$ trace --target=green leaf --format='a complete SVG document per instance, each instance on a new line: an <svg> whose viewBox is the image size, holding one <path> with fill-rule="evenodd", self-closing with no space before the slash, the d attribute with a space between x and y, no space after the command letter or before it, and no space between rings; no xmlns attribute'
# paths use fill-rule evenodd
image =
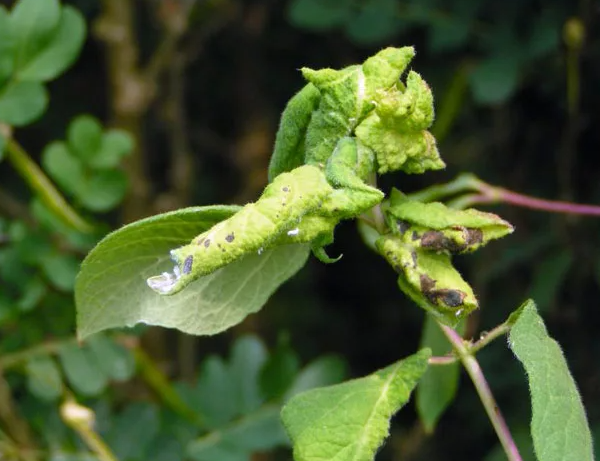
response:
<svg viewBox="0 0 600 461"><path fill-rule="evenodd" d="M73 290L75 283L75 278L79 269L79 259L71 255L60 254L58 253L41 259L41 266L46 276L55 287L63 291L68 292Z"/></svg>
<svg viewBox="0 0 600 461"><path fill-rule="evenodd" d="M135 372L135 360L132 353L128 349L103 335L96 335L86 343L94 358L99 367L105 375L116 381L125 381L131 378Z"/></svg>
<svg viewBox="0 0 600 461"><path fill-rule="evenodd" d="M454 399L458 385L460 372L460 365L457 361L448 365L429 367L419 383L416 392L416 405L418 414L426 432L431 433L433 432L439 419L445 411L448 406ZM430 347L434 356L444 356L453 349L432 316L426 314L421 341L421 347ZM461 322L456 329L459 334L463 334L465 322Z"/></svg>
<svg viewBox="0 0 600 461"><path fill-rule="evenodd" d="M193 409L200 413L203 419L210 428L217 428L228 422L238 413L237 402L235 394L236 389L228 368L220 357L214 356L210 356L203 362L197 384L196 389L196 396L198 407Z"/></svg>
<svg viewBox="0 0 600 461"><path fill-rule="evenodd" d="M319 461L333 459L337 461L372 461L376 452L388 435L390 418L407 402L413 389L427 368L427 361L431 354L430 350L425 349L417 353L369 376L328 387L311 390L292 398L282 411L282 420L294 444L294 460L299 461Z"/></svg>
<svg viewBox="0 0 600 461"><path fill-rule="evenodd" d="M573 257L572 252L565 248L557 251L542 258L536 260L535 272L529 292L532 299L536 299L536 304L540 311L544 312L555 306L558 301L558 297L564 282L573 263Z"/></svg>
<svg viewBox="0 0 600 461"><path fill-rule="evenodd" d="M126 173L120 170L102 170L93 173L89 179L84 182L77 196L78 201L86 208L95 212L102 212L109 211L120 203L126 194L128 186L128 179Z"/></svg>
<svg viewBox="0 0 600 461"><path fill-rule="evenodd" d="M48 96L46 91L42 84L35 82L12 82L0 90L0 121L10 125L21 126L28 124L41 116L45 110L48 102Z"/></svg>
<svg viewBox="0 0 600 461"><path fill-rule="evenodd" d="M134 142L132 136L128 133L122 130L112 129L105 132L102 136L100 148L95 155L89 161L89 165L94 168L100 169L107 168L114 168L118 166L123 157L131 153L134 147Z"/></svg>
<svg viewBox="0 0 600 461"><path fill-rule="evenodd" d="M143 460L147 459L146 453L148 448L159 432L159 417L158 412L155 406L147 403L135 403L127 406L124 410L117 418L115 423L106 436L106 441L119 460Z"/></svg>
<svg viewBox="0 0 600 461"><path fill-rule="evenodd" d="M80 115L73 120L70 124L67 131L67 139L69 150L83 161L87 163L97 152L101 146L103 131L101 125L96 118L89 115Z"/></svg>
<svg viewBox="0 0 600 461"><path fill-rule="evenodd" d="M286 401L297 394L307 391L314 388L336 384L340 383L347 376L346 363L342 358L332 355L320 357L307 365L296 376L292 384L286 393L283 400Z"/></svg>
<svg viewBox="0 0 600 461"><path fill-rule="evenodd" d="M0 7L0 89L12 72L14 64L14 39L10 23L9 14L2 4Z"/></svg>
<svg viewBox="0 0 600 461"><path fill-rule="evenodd" d="M265 346L257 337L248 335L239 338L233 346L231 354L230 365L230 373L233 384L236 388L235 392L237 399L237 403L236 407L241 414L246 414L259 408L263 400L258 384L260 371L267 359L267 352Z"/></svg>
<svg viewBox="0 0 600 461"><path fill-rule="evenodd" d="M498 104L503 102L510 98L516 90L518 85L521 71L521 63L520 58L517 54L509 53L499 53L488 58L480 62L478 66L472 71L470 80L473 96L476 102L483 104Z"/></svg>
<svg viewBox="0 0 600 461"><path fill-rule="evenodd" d="M292 349L286 336L282 336L276 349L269 357L261 371L260 376L260 385L263 395L269 400L279 398L288 390L297 374L300 367L300 363L297 353Z"/></svg>
<svg viewBox="0 0 600 461"><path fill-rule="evenodd" d="M85 259L75 287L75 296L77 311L78 335L83 338L108 328L131 326L140 322L174 328L193 334L204 335L216 334L240 322L249 314L259 310L278 286L298 271L305 264L309 249L304 245L286 245L261 254L248 256L190 284L184 292L171 296L160 296L147 286L146 278L155 273L170 269L169 251L178 245L188 242L195 236L230 216L240 208L234 207L215 206L189 208L148 218L126 226L106 237Z"/></svg>
<svg viewBox="0 0 600 461"><path fill-rule="evenodd" d="M74 7L64 6L61 11L59 23L45 43L42 50L33 56L26 63L22 63L22 67L18 73L18 80L35 81L47 81L55 78L72 65L78 56L83 45L86 33L85 19Z"/></svg>
<svg viewBox="0 0 600 461"><path fill-rule="evenodd" d="M570 374L566 360L558 343L549 336L542 319L537 313L534 301L528 300L522 308L521 313L511 329L509 336L509 345L527 372L532 400L532 411L531 432L537 458L541 461L590 461L594 460L591 435L583 405L575 382Z"/></svg>
<svg viewBox="0 0 600 461"><path fill-rule="evenodd" d="M47 47L53 36L59 23L61 15L61 9L58 0L19 0L12 10L10 18L11 22L12 30L16 40L16 61L15 70L18 71L22 69Z"/></svg>
<svg viewBox="0 0 600 461"><path fill-rule="evenodd" d="M277 446L286 445L288 441L279 418L279 407L267 406L255 412L247 415L218 432L210 433L191 442L187 448L187 456L196 461L234 461L249 460L252 453L256 451L264 451L269 450Z"/></svg>
<svg viewBox="0 0 600 461"><path fill-rule="evenodd" d="M359 11L347 22L346 33L350 39L359 44L363 44L370 45L388 41L406 25L402 19L398 11L398 3L394 0L371 0L366 2L361 2Z"/></svg>
<svg viewBox="0 0 600 461"><path fill-rule="evenodd" d="M0 132L0 162L3 160L4 156L4 151L6 143L6 141L3 135Z"/></svg>
<svg viewBox="0 0 600 461"><path fill-rule="evenodd" d="M289 4L288 13L288 19L293 26L313 31L324 31L343 24L350 16L352 12L352 2L347 0L294 0Z"/></svg>
<svg viewBox="0 0 600 461"><path fill-rule="evenodd" d="M108 380L104 372L100 369L93 353L85 347L81 347L76 344L68 344L61 348L58 355L68 381L76 391L87 396L95 396L102 392L106 386Z"/></svg>
<svg viewBox="0 0 600 461"><path fill-rule="evenodd" d="M42 164L44 168L55 181L64 189L71 194L78 194L83 187L85 179L85 175L83 167L80 161L72 155L65 142L55 141L46 146L42 154Z"/></svg>
<svg viewBox="0 0 600 461"><path fill-rule="evenodd" d="M63 389L62 377L58 367L54 360L47 356L41 356L37 358L28 360L25 366L25 370L27 377L27 386L30 392L37 397L43 400L50 401L56 401L62 395Z"/></svg>

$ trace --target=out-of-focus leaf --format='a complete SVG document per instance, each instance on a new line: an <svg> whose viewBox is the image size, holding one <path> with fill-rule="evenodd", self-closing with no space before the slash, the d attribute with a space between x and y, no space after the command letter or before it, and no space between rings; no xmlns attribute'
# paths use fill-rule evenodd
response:
<svg viewBox="0 0 600 461"><path fill-rule="evenodd" d="M352 12L352 2L348 0L294 0L290 2L288 10L288 18L292 25L297 27L315 31L324 31L342 25L350 16Z"/></svg>
<svg viewBox="0 0 600 461"><path fill-rule="evenodd" d="M28 360L25 366L27 378L27 386L30 392L37 397L43 400L50 401L55 401L62 395L63 389L63 384L61 374L57 365L53 359L47 356L41 356L34 359Z"/></svg>
<svg viewBox="0 0 600 461"><path fill-rule="evenodd" d="M79 260L72 255L58 254L58 253L41 260L41 266L46 276L55 287L66 292L69 292L73 290L77 273L79 269Z"/></svg>
<svg viewBox="0 0 600 461"><path fill-rule="evenodd" d="M10 75L13 69L14 61L14 45L15 45L10 23L9 14L3 5L0 5L0 89ZM1 148L0 150L0 156L1 154Z"/></svg>
<svg viewBox="0 0 600 461"><path fill-rule="evenodd" d="M134 147L133 139L131 135L123 130L111 129L103 134L100 147L96 155L89 160L89 164L94 168L113 168L118 166L123 157L131 153Z"/></svg>
<svg viewBox="0 0 600 461"><path fill-rule="evenodd" d="M318 358L303 368L296 376L291 386L287 391L284 397L285 402L295 395L317 387L322 387L340 383L345 378L347 373L346 364L342 358L332 355L327 355Z"/></svg>
<svg viewBox="0 0 600 461"><path fill-rule="evenodd" d="M130 379L135 372L135 360L132 353L128 349L103 335L97 335L86 342L87 346L94 356L98 365L107 376L116 381L124 381Z"/></svg>
<svg viewBox="0 0 600 461"><path fill-rule="evenodd" d="M68 145L73 154L77 155L82 161L89 161L101 147L102 137L102 127L97 119L89 115L81 115L71 122L68 128L67 135L67 139Z"/></svg>
<svg viewBox="0 0 600 461"><path fill-rule="evenodd" d="M47 47L53 36L59 23L61 14L61 8L58 0L19 0L15 5L11 12L10 17L11 26L16 42L16 57L15 70L18 71L24 68L28 64Z"/></svg>
<svg viewBox="0 0 600 461"><path fill-rule="evenodd" d="M238 339L233 346L231 354L230 367L230 376L235 389L237 405L238 411L242 414L246 414L259 408L263 401L259 386L259 377L260 371L267 358L267 352L263 343L256 336L245 336Z"/></svg>
<svg viewBox="0 0 600 461"><path fill-rule="evenodd" d="M394 0L372 0L365 2L361 2L360 10L348 20L346 28L346 33L350 39L359 44L369 44L380 43L387 40L389 41L393 36L406 27L406 25L398 11L398 3Z"/></svg>
<svg viewBox="0 0 600 461"><path fill-rule="evenodd" d="M146 460L150 446L159 432L159 419L158 412L155 406L147 403L134 403L126 407L117 417L112 428L106 436L106 441L116 455L117 459L125 461L132 460Z"/></svg>
<svg viewBox="0 0 600 461"><path fill-rule="evenodd" d="M220 357L212 356L205 360L202 364L200 373L196 387L195 393L199 408L192 408L200 413L208 426L215 428L221 426L231 420L238 412L237 402L235 393L236 389L229 370Z"/></svg>
<svg viewBox="0 0 600 461"><path fill-rule="evenodd" d="M475 101L481 104L498 104L503 102L510 98L516 90L519 83L521 68L521 61L519 56L508 52L504 53L501 52L493 55L481 61L477 67L472 71L470 80L472 93Z"/></svg>
<svg viewBox="0 0 600 461"><path fill-rule="evenodd" d="M509 345L527 372L532 400L532 413L531 430L536 456L541 461L590 461L594 459L591 434L582 402L576 384L571 375L563 353L558 343L549 336L542 319L537 312L534 302L529 300L520 308L521 312L511 329L509 336Z"/></svg>
<svg viewBox="0 0 600 461"><path fill-rule="evenodd" d="M29 81L47 81L55 78L70 66L78 56L84 42L86 31L85 19L74 7L64 6L60 14L60 20L40 52L34 55L28 60L20 63L22 67L18 73L18 79ZM40 24L36 23L35 27L38 28Z"/></svg>
<svg viewBox="0 0 600 461"><path fill-rule="evenodd" d="M146 279L150 276L172 268L172 262L168 259L170 250L189 241L218 222L231 216L239 208L215 206L188 208L142 220L124 227L105 238L87 257L77 278L75 294L78 313L78 335L83 338L108 328L131 326L139 322L175 328L194 334L214 334L240 322L249 314L260 309L276 288L300 269L308 256L308 248L304 245L289 245L244 258L194 282L181 293L171 296L160 296L147 286Z"/></svg>
<svg viewBox="0 0 600 461"><path fill-rule="evenodd" d="M68 344L61 348L58 354L65 374L70 385L77 391L86 396L94 396L99 394L106 386L108 380L106 375L99 367L94 355L90 350L85 347L81 347L76 344Z"/></svg>
<svg viewBox="0 0 600 461"><path fill-rule="evenodd" d="M4 151L6 143L6 141L2 134L0 132L0 161L1 163L4 157Z"/></svg>
<svg viewBox="0 0 600 461"><path fill-rule="evenodd" d="M269 357L262 370L260 376L260 386L264 396L269 400L283 396L293 382L299 370L300 366L299 359L296 353L290 346L288 340L284 337Z"/></svg>
<svg viewBox="0 0 600 461"><path fill-rule="evenodd" d="M460 364L456 362L449 365L429 367L419 382L416 392L416 405L418 414L426 432L433 432L439 419L454 399L459 382ZM421 341L421 347L430 347L434 356L442 356L450 352L452 348L432 316L426 315ZM460 322L456 328L458 334L463 334L465 322Z"/></svg>
<svg viewBox="0 0 600 461"><path fill-rule="evenodd" d="M377 450L388 435L390 419L408 400L413 389L427 368L427 362L431 352L426 349L366 377L327 387L314 389L293 397L282 411L282 420L293 442L294 448L294 459L298 461L320 461L326 459L335 459L339 461L372 461Z"/></svg>
<svg viewBox="0 0 600 461"><path fill-rule="evenodd" d="M84 171L81 162L73 156L64 142L51 142L44 150L42 154L42 164L45 169L56 182L70 194L76 194L82 189L85 179Z"/></svg>
<svg viewBox="0 0 600 461"><path fill-rule="evenodd" d="M48 102L48 95L42 84L35 82L20 81L22 82L12 82L0 89L0 121L10 125L19 126L25 125L40 117L45 110Z"/></svg>
<svg viewBox="0 0 600 461"><path fill-rule="evenodd" d="M47 285L38 277L31 277L26 283L23 291L23 295L18 302L18 306L21 311L26 312L31 310L36 307L43 297L47 292Z"/></svg>
<svg viewBox="0 0 600 461"><path fill-rule="evenodd" d="M531 287L529 291L529 296L535 300L540 311L544 312L556 304L557 296L573 262L573 258L571 252L566 249L562 249L547 256L542 260L536 263L535 268L535 272Z"/></svg>
<svg viewBox="0 0 600 461"><path fill-rule="evenodd" d="M126 175L123 171L117 170L103 170L95 173L84 184L78 196L79 200L83 206L92 211L99 212L107 211L115 207L124 197L128 186L128 180Z"/></svg>
<svg viewBox="0 0 600 461"><path fill-rule="evenodd" d="M529 37L527 51L528 56L532 59L537 59L557 49L560 44L560 30L561 26L560 13L551 7L547 7L543 9L542 13L532 24L532 29Z"/></svg>

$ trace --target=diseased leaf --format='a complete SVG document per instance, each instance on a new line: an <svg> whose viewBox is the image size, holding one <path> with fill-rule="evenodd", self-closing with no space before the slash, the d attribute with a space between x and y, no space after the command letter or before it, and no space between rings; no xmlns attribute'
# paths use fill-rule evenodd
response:
<svg viewBox="0 0 600 461"><path fill-rule="evenodd" d="M527 373L532 401L532 411L531 432L537 458L541 461L593 461L594 457L591 434L582 402L576 384L573 379L562 351L558 343L549 336L542 319L537 312L534 302L530 300L521 307L521 311L510 331L509 338L509 346L523 365Z"/></svg>
<svg viewBox="0 0 600 461"><path fill-rule="evenodd" d="M86 26L84 18L74 7L64 6L61 11L58 24L40 52L34 55L26 63L21 63L22 67L18 73L18 79L24 81L45 81L54 79L70 66L78 56L83 44L86 33Z"/></svg>
<svg viewBox="0 0 600 461"><path fill-rule="evenodd" d="M296 396L282 409L282 420L294 444L294 460L299 461L318 461L334 459L338 461L372 461L376 452L388 435L390 419L408 400L412 391L427 368L427 361L431 354L430 350L426 349L368 376L325 388L314 389Z"/></svg>
<svg viewBox="0 0 600 461"><path fill-rule="evenodd" d="M304 245L288 245L246 257L192 283L185 291L173 296L160 296L147 286L146 279L151 275L172 268L172 263L168 257L170 250L189 241L195 236L230 216L240 208L216 206L189 208L148 218L126 226L106 237L85 259L76 281L75 296L77 310L78 336L83 338L108 328L131 326L139 322L175 328L193 334L216 334L242 321L247 315L260 309L276 288L302 267L308 255L308 248Z"/></svg>
<svg viewBox="0 0 600 461"><path fill-rule="evenodd" d="M46 90L39 82L10 82L4 87L0 89L0 121L10 125L19 126L25 125L39 118L45 110L48 102L48 96Z"/></svg>

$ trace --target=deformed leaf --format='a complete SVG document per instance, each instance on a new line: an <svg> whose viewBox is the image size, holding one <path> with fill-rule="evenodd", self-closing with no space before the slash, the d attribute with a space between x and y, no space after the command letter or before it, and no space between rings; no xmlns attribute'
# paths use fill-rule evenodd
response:
<svg viewBox="0 0 600 461"><path fill-rule="evenodd" d="M537 312L534 302L530 300L521 307L521 311L510 331L509 338L509 346L523 365L527 373L532 401L532 411L531 432L537 458L541 461L590 461L594 459L591 434L583 405L576 384L571 375L563 353L558 343L549 336L542 319Z"/></svg>
<svg viewBox="0 0 600 461"><path fill-rule="evenodd" d="M27 387L31 393L43 400L51 401L55 401L62 395L63 389L63 384L60 371L54 360L48 356L43 356L26 361L25 369L27 378Z"/></svg>
<svg viewBox="0 0 600 461"><path fill-rule="evenodd" d="M318 461L333 459L337 461L372 461L376 452L388 435L390 419L408 400L412 391L427 368L427 361L431 354L431 350L425 349L388 367L368 376L325 388L318 388L298 395L291 399L282 411L282 419L294 446L294 460L299 461Z"/></svg>
<svg viewBox="0 0 600 461"><path fill-rule="evenodd" d="M77 313L78 335L83 338L105 329L144 323L175 328L193 334L215 334L240 322L249 314L259 310L278 286L298 271L305 263L309 251L306 245L286 245L263 253L250 255L192 283L185 291L173 296L160 296L147 286L146 279L151 275L173 267L168 255L171 249L189 241L194 237L238 211L238 207L213 206L188 208L148 218L126 226L106 237L85 259L76 281L75 294Z"/></svg>

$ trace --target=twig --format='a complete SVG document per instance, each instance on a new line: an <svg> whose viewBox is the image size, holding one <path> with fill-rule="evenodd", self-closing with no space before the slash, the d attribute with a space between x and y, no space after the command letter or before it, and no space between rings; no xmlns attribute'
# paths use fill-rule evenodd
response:
<svg viewBox="0 0 600 461"><path fill-rule="evenodd" d="M478 393L483 405L504 449L509 461L522 461L516 445L490 389L486 379L477 361L465 345L462 338L451 328L439 323L441 329L451 343L472 380Z"/></svg>

